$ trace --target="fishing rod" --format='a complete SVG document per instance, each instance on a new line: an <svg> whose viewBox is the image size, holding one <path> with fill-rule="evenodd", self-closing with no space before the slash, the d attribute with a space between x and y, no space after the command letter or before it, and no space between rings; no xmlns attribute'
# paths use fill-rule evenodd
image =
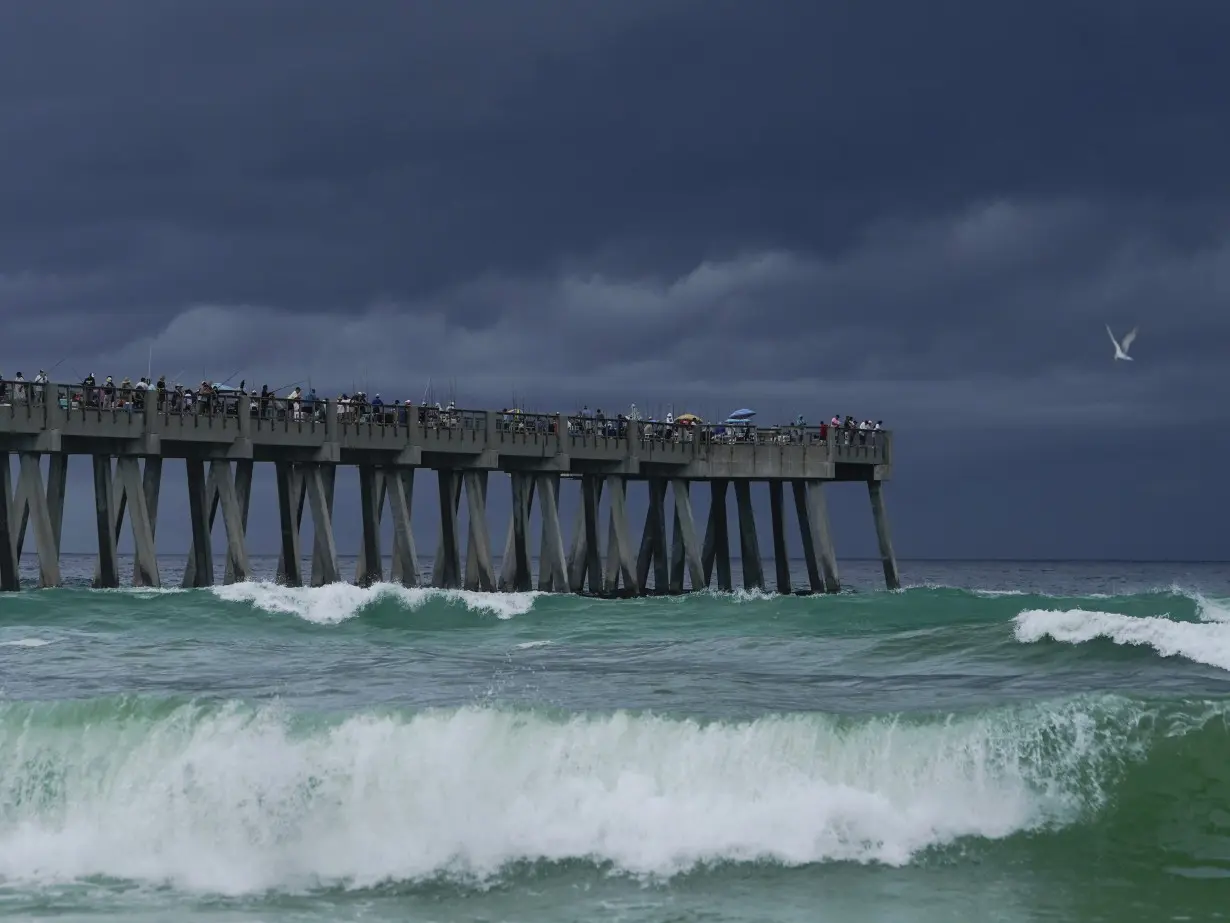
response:
<svg viewBox="0 0 1230 923"><path fill-rule="evenodd" d="M231 380L243 370L241 369L237 370L225 379L218 383L224 385Z"/></svg>
<svg viewBox="0 0 1230 923"><path fill-rule="evenodd" d="M282 390L289 387L293 387L297 385L301 385L305 380L301 380L297 381L294 381L278 387L278 388L271 389L270 393L274 393L279 390Z"/></svg>

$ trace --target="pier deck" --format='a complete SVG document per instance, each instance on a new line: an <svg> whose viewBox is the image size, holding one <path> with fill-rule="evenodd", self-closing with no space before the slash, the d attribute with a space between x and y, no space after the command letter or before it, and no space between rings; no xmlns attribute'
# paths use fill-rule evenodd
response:
<svg viewBox="0 0 1230 923"><path fill-rule="evenodd" d="M751 482L769 482L777 591L791 592L785 557L785 484L791 487L812 592L840 589L823 488L831 482L863 482L868 488L887 586L899 587L881 484L891 475L892 434L818 427L648 423L641 421L394 405L358 408L331 399L305 405L231 394L182 413L149 391L113 407L102 393L84 395L81 386L25 384L23 394L0 404L0 589L18 589L17 563L29 530L38 551L42 586L56 586L68 456L92 457L99 554L95 585L118 586L116 543L127 515L135 546L134 584L160 586L155 541L163 459L184 459L193 535L185 586L206 586L214 580L210 534L220 510L227 538L226 581L244 580L251 574L245 538L253 463L272 463L276 468L281 538L279 579L290 585L331 583L341 579L332 527L334 480L339 464L359 468L362 532L357 582L381 581L380 522L387 509L393 525L392 580L415 586L421 578L410 520L415 472L422 467L438 472L441 519L432 585L482 590L531 589L529 512L537 499L541 518L539 590L634 595L646 592L652 570L655 592L708 586L729 590L732 584L725 496L734 484L745 588L766 587L749 490ZM509 475L513 507L500 574L494 573L485 504L492 471ZM638 547L632 545L625 500L629 480L648 481L650 505ZM558 512L561 481L580 480L582 503L566 548ZM709 483L713 501L703 535L692 518L691 489L698 482ZM314 525L311 574L300 573L299 526L307 505ZM470 525L463 558L456 519L464 492ZM10 452L20 455L18 483L11 485ZM603 529L598 514L605 493L608 523Z"/></svg>

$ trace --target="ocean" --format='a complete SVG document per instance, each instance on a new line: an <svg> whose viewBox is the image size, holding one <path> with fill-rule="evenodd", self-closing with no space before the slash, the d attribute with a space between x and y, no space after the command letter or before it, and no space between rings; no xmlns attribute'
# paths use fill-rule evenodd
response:
<svg viewBox="0 0 1230 923"><path fill-rule="evenodd" d="M477 594L394 587L293 589L272 584L273 559L258 560L266 580L205 590L87 590L92 559L65 558L66 588L0 596L0 917L68 921L704 921L1173 921L1221 919L1230 913L1230 572L1227 564L901 562L905 591L884 593L877 562L842 561L847 593L792 598L751 592L613 601L537 594ZM184 561L164 558L164 579L174 580Z"/></svg>

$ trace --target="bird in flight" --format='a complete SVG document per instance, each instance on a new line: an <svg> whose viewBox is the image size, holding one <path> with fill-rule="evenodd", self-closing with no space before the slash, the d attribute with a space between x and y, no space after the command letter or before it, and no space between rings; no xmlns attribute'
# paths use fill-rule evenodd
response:
<svg viewBox="0 0 1230 923"><path fill-rule="evenodd" d="M1128 351L1137 334L1137 328L1134 328L1122 337L1122 341L1117 341L1108 324L1106 328L1115 349L1114 358L1116 360L1132 361L1132 357L1128 355Z"/></svg>

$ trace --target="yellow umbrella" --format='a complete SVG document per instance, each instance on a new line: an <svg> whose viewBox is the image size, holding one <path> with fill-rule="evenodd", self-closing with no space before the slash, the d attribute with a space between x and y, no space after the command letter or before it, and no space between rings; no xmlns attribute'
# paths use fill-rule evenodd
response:
<svg viewBox="0 0 1230 923"><path fill-rule="evenodd" d="M690 413L685 413L675 418L676 422L685 423L691 423L693 422L700 423L704 422L701 418L694 414Z"/></svg>

